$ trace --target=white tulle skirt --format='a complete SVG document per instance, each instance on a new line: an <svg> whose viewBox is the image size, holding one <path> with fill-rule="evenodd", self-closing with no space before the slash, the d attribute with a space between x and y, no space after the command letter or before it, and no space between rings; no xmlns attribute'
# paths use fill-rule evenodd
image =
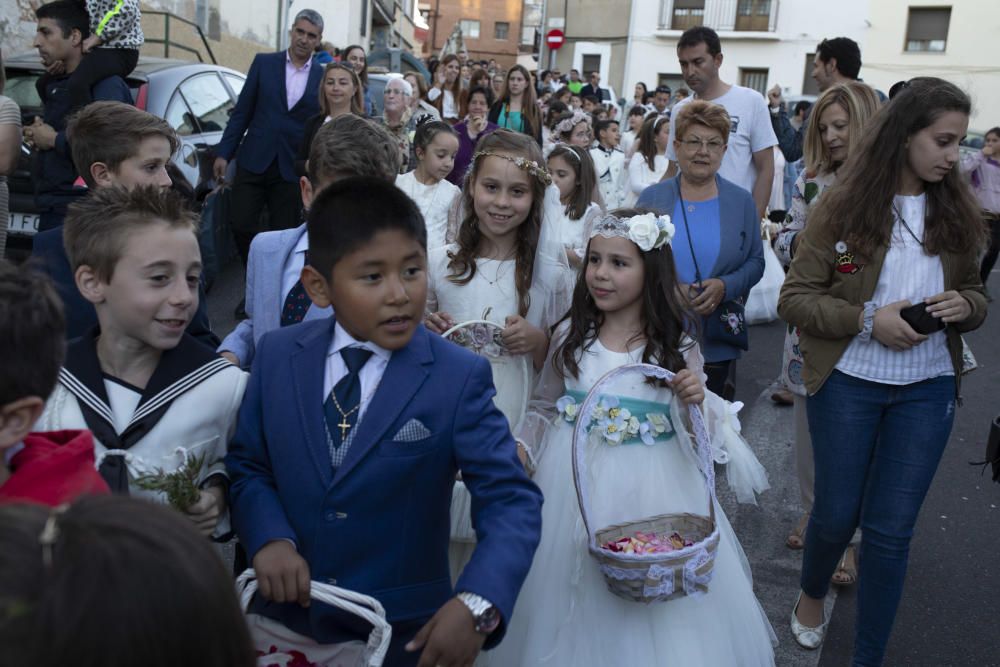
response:
<svg viewBox="0 0 1000 667"><path fill-rule="evenodd" d="M590 557L572 476L571 453L572 426L564 422L551 426L535 479L544 494L542 538L504 640L495 650L483 654L477 663L497 667L632 665L638 667L671 665L715 667L737 665L744 667L773 665L776 638L754 593L748 561L722 509L716 506L721 538L708 594L647 605L622 599L609 592L595 561ZM675 439L649 446L635 444L611 447L592 438L587 445L587 471L594 529L665 512L708 513L708 495L688 437L681 432Z"/></svg>

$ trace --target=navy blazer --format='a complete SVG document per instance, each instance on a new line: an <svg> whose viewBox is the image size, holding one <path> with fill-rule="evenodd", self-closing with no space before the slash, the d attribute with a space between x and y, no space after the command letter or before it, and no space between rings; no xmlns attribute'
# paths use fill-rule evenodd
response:
<svg viewBox="0 0 1000 667"><path fill-rule="evenodd" d="M491 601L500 612L504 623L486 642L490 647L500 640L540 538L542 496L519 462L507 421L493 403L495 392L487 361L419 326L408 345L393 353L343 463L333 474L322 408L326 359L335 324L332 316L270 331L260 340L226 464L231 478L231 510L236 531L251 558L269 541L290 539L309 564L311 577L376 597L383 605L392 624L426 621L453 595L448 558L452 489L459 469L472 496L472 519L479 540L472 557L456 584L455 590L475 593ZM258 599L251 608L321 642L339 641L356 629L344 615L314 601L307 610L295 604L264 603ZM402 428L415 419L431 434L415 441L396 441Z"/></svg>
<svg viewBox="0 0 1000 667"><path fill-rule="evenodd" d="M76 287L74 274L63 244L63 226L40 232L33 237L32 257L36 268L46 273L52 280L63 303L66 322L66 340L79 338L98 325L97 313L92 303L86 300ZM199 283L199 302L198 307L187 329L188 333L213 350L219 345L219 339L211 330L205 306L205 296L203 288Z"/></svg>
<svg viewBox="0 0 1000 667"><path fill-rule="evenodd" d="M304 94L290 111L287 107L287 95L285 80L286 51L256 55L249 69L247 78L216 151L216 155L230 160L236 155L240 166L254 174L263 174L276 159L282 176L287 182L296 182L295 159L303 138L305 124L308 119L319 112L318 94L324 65L312 61Z"/></svg>
<svg viewBox="0 0 1000 667"><path fill-rule="evenodd" d="M740 298L745 300L753 286L761 279L764 269L764 258L760 230L760 222L754 200L748 191L716 174L716 181L718 189L720 218L720 249L715 265L703 278L718 278L725 284L725 296L713 316L723 308L725 301ZM653 210L659 214L674 216L680 175L648 187L641 194L636 204L636 208ZM703 345L705 360L710 362L740 357L738 348L706 341ZM683 225L683 220L671 220L675 226Z"/></svg>

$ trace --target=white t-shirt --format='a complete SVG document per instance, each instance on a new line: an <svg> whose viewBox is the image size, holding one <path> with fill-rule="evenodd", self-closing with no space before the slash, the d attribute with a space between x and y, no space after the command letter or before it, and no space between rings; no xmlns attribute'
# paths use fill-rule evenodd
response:
<svg viewBox="0 0 1000 667"><path fill-rule="evenodd" d="M720 176L742 187L752 193L756 178L756 173L752 159L752 153L777 145L777 139L773 129L767 103L762 95L755 90L741 86L733 85L726 93L719 97L708 101L723 106L730 115L731 127L727 150L723 157L719 172ZM669 141L667 149L667 157L672 161L677 161L673 146L675 135L675 119L682 108L694 98L688 97L675 104L671 112Z"/></svg>

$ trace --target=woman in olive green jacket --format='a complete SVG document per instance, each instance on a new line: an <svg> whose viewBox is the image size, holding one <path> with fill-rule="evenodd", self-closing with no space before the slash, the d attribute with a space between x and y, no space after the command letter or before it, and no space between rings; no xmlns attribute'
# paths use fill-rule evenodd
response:
<svg viewBox="0 0 1000 667"><path fill-rule="evenodd" d="M792 631L800 645L816 649L827 631L822 604L838 561L860 521L862 533L854 665L880 665L903 587L913 526L951 431L959 389L962 348L960 333L978 327L986 316L986 301L976 259L985 239L976 203L958 174L959 143L968 128L970 98L955 86L936 78L915 78L871 121L861 146L847 161L844 180L825 192L806 230L797 237L795 253L779 302L779 313L786 322L800 328L810 432L815 455L815 500L806 534L800 594L791 616Z"/></svg>

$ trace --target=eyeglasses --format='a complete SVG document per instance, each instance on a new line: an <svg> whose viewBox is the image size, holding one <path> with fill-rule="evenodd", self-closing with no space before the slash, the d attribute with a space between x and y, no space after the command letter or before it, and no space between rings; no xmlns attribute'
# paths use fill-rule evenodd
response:
<svg viewBox="0 0 1000 667"><path fill-rule="evenodd" d="M399 95L404 96L406 95L405 91L391 88L386 88L384 91L384 96L395 95Z"/></svg>
<svg viewBox="0 0 1000 667"><path fill-rule="evenodd" d="M694 138L690 138L680 142L689 152L697 152L700 148L704 148L708 153L718 153L724 148L725 143L716 139L708 140Z"/></svg>

